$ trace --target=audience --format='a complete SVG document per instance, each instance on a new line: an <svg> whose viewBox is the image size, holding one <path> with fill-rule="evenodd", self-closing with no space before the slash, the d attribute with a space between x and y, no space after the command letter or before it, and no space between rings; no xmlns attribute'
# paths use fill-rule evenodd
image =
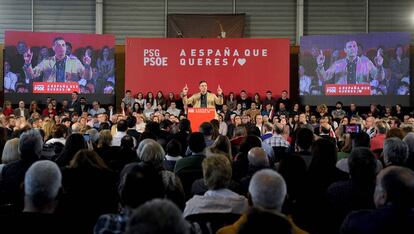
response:
<svg viewBox="0 0 414 234"><path fill-rule="evenodd" d="M380 233L388 233L391 226L397 228L392 232L401 232L413 218L411 199L406 198L412 193L411 179L414 167L414 122L413 113L399 107L395 114L391 108L372 105L369 113L353 104L348 108L339 101L334 110L321 103L314 111L310 105L303 110L296 102L292 107L286 91L278 101L268 92L262 101L259 94L255 94L254 102L243 89L239 100L233 93L227 105L217 107L218 119L203 123L198 129L199 133L192 133L190 121L186 117L187 110L172 92L166 102L161 92L157 92L157 97L148 94L150 109L144 110L143 94L138 100L130 91L121 109L112 106L107 109L94 100L90 107L84 97L79 97L81 111L68 112L68 102L59 103L49 97L44 104L31 104L29 108L21 101L15 112L9 100L0 114L0 149L3 157L0 166L0 214L7 215L0 221L4 230L9 230L10 220L18 220L23 223L10 232L75 233L91 233L95 225L94 233L124 233L129 220L132 227L127 232L145 233L146 225L156 223L161 228L147 232L165 232L163 228L171 225L167 232L173 233L175 227L180 234L190 231L181 214L161 201L149 208L164 204L165 212L143 217L151 210L139 211L144 203L154 198L167 198L184 212L185 217L205 213L211 208L217 212L243 214L230 233L241 233L275 231L282 233L302 233L291 220L309 233ZM275 168L283 177L287 196L277 208L270 208L260 204L258 196L275 192L269 183L258 195L249 189L255 182L254 175ZM358 125L362 131L358 133L346 131L348 125ZM48 106L48 115L41 116L39 110ZM245 195L251 200L251 209L245 210L247 202ZM167 215L177 218L175 223L168 223ZM117 209L120 200L121 210Z"/></svg>

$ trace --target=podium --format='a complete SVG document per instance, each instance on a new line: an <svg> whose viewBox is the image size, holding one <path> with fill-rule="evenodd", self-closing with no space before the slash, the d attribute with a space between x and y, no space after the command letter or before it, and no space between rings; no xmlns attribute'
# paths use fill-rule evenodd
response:
<svg viewBox="0 0 414 234"><path fill-rule="evenodd" d="M188 119L190 120L192 132L198 132L199 130L199 126L204 122L210 122L211 120L216 118L216 109L214 108L188 108L187 115Z"/></svg>

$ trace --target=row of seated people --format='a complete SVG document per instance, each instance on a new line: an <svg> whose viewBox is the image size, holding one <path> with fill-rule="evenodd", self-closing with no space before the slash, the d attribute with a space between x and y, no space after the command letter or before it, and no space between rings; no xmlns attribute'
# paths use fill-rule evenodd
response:
<svg viewBox="0 0 414 234"><path fill-rule="evenodd" d="M283 123L267 124L268 130L264 135L257 126L244 124L238 126L232 139L217 133L217 125L203 122L198 133L192 133L189 120L184 119L179 122L177 132L169 132L174 128L163 122L162 128L157 122L148 121L142 134L136 130L134 117L125 118L121 118L112 123L115 131L111 132L109 124L101 123L98 130L91 127L80 128L78 123L73 123L70 130L63 124L54 124L50 139L41 135L47 129L33 130L30 123L20 129L13 129L13 139L7 140L7 127L1 128L0 135L4 136L3 163L0 185L2 212L17 213L22 210L30 211L25 204L24 194L20 186L25 180L25 173L32 164L40 159L54 161L60 168L62 176L62 188L54 214L67 221L76 218L73 227L80 232L91 233L94 227L96 233L108 228L124 228L131 212L122 200L135 198L135 194L142 194L152 186L137 186L125 194L117 184L122 184L124 171L140 162L146 165L159 174L163 183L164 195L175 203L183 212L183 217L192 220L192 215L203 213L227 213L239 215L244 214L248 205L247 201L253 175L263 169L277 170L286 182L288 199L270 210L281 211L288 217L287 222L297 231L338 233L341 223L359 226L342 228L366 228L348 216L350 211L366 208L375 208L373 198L376 176L385 167L393 165L411 169L394 169L400 171L412 170L414 133L406 133L398 127L400 134L394 133L380 120L374 123L377 136L384 134L382 151L375 156L369 148L376 136L369 137L370 131L349 135L350 143L342 159L338 161L338 145L330 131L328 118L321 118L321 132L317 132L306 124L300 125L291 137L285 134ZM398 191L398 198L405 209L412 204ZM119 215L99 216L106 213L118 213L117 205L120 200L124 208ZM384 198L378 207L387 204L386 209L395 201ZM366 214L360 213L357 217L374 218ZM315 210L323 211L321 217L314 214ZM265 186L267 192L274 194L269 187ZM220 223L215 229L230 223ZM371 225L371 229L382 227ZM388 212L383 209L377 212ZM402 214L410 216L410 212ZM257 194L267 194L263 191Z"/></svg>

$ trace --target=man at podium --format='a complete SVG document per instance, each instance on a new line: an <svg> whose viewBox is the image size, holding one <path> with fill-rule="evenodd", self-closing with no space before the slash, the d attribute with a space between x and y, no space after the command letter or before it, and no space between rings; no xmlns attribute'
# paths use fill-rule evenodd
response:
<svg viewBox="0 0 414 234"><path fill-rule="evenodd" d="M199 82L199 86L200 92L198 93L193 94L190 98L187 98L188 88L187 83L183 89L183 102L184 106L191 105L195 108L215 108L215 105L223 105L223 101L224 99L222 90L219 85L217 89L217 97L215 94L207 92L207 82L203 80Z"/></svg>

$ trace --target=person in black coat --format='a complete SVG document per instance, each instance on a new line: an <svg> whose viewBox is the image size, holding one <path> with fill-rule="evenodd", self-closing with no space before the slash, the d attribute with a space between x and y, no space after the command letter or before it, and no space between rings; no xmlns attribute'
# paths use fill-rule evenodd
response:
<svg viewBox="0 0 414 234"><path fill-rule="evenodd" d="M78 99L79 93L75 91L75 92L72 93L72 99L69 103L68 108L69 112L71 115L75 112L79 114L80 115L82 114L82 110L80 101Z"/></svg>
<svg viewBox="0 0 414 234"><path fill-rule="evenodd" d="M412 208L414 204L413 196L414 198L414 172L408 168L396 166L391 166L384 169L378 174L374 197L374 201L377 208L374 210L361 210L349 214L344 221L341 228L341 233L346 234L350 233L354 234L358 234L362 233L367 234L414 233L414 228L413 224L414 220L414 212Z"/></svg>

